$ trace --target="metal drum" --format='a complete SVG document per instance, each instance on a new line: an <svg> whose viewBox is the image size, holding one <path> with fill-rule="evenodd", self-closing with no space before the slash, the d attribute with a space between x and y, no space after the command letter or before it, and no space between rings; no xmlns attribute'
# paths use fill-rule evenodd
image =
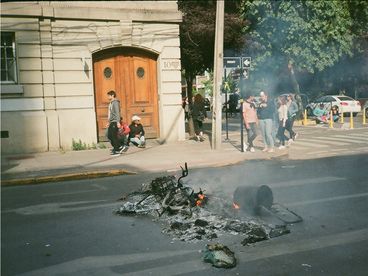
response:
<svg viewBox="0 0 368 276"><path fill-rule="evenodd" d="M244 186L238 187L235 191L233 196L234 202L239 206L241 210L248 212L257 214L260 210L264 207L269 210L270 210L273 204L273 194L271 189L265 185L260 186Z"/></svg>

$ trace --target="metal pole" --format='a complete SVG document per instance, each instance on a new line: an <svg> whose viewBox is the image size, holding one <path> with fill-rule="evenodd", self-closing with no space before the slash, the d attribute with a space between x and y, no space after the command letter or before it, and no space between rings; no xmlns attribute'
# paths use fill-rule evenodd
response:
<svg viewBox="0 0 368 276"><path fill-rule="evenodd" d="M244 126L243 117L243 99L241 100L240 115L240 123L241 147L241 152L244 152L244 137L243 130ZM241 90L241 93L239 93L243 96L244 94L242 90L244 89L243 76L243 67L242 56L241 58L240 76L240 77L239 81Z"/></svg>
<svg viewBox="0 0 368 276"><path fill-rule="evenodd" d="M222 131L222 113L221 88L222 81L223 59L223 49L224 27L224 1L217 1L216 14L215 42L214 65L214 107L212 119L212 149L220 149L221 145Z"/></svg>
<svg viewBox="0 0 368 276"><path fill-rule="evenodd" d="M225 104L226 102L225 109L226 121L225 125L226 129L226 141L228 141L229 140L228 135L228 91L227 86L226 88L224 84L225 96ZM224 83L226 83L226 66L224 69Z"/></svg>

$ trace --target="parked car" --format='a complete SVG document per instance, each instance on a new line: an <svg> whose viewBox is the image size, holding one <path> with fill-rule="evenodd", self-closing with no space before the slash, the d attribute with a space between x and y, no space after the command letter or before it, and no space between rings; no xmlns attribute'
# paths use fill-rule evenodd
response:
<svg viewBox="0 0 368 276"><path fill-rule="evenodd" d="M368 118L368 100L366 101L365 102L365 103L363 107L363 109L365 113L366 118Z"/></svg>
<svg viewBox="0 0 368 276"><path fill-rule="evenodd" d="M323 104L327 107L329 108L334 107L338 110L338 113L344 113L350 114L350 112L352 112L354 117L358 114L357 113L361 111L361 106L359 101L357 101L350 97L341 95L328 95L319 98L314 101L313 101L306 106L307 112L309 116L313 115L313 109L318 105L322 103Z"/></svg>

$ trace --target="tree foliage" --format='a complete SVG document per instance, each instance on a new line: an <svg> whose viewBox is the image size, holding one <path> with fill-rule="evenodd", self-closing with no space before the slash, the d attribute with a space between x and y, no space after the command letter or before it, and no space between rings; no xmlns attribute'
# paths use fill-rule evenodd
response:
<svg viewBox="0 0 368 276"><path fill-rule="evenodd" d="M253 59L253 77L256 77L258 82L263 78L272 79L269 87L275 88L280 87L280 83L289 83L291 89L295 89L296 79L292 69L299 78L304 75L317 76L322 72L331 72L333 67L340 64L342 60L351 60L358 54L367 53L367 42L368 2L363 0L335 1L318 1L300 0L288 1L284 0L276 1L256 1L244 0L241 5L243 18L250 23L245 26L244 30L248 37L247 52ZM292 88L290 84L294 84Z"/></svg>
<svg viewBox="0 0 368 276"><path fill-rule="evenodd" d="M353 21L350 15L348 2L344 1L306 1L298 0L294 1L244 1L242 6L244 19L245 17L251 23L245 27L245 31L249 33L256 52L255 66L268 61L271 57L275 66L284 66L290 61L300 70L305 70L312 73L316 70L321 71L326 68L331 66L344 55L352 55L352 50L354 35L351 29L353 25Z"/></svg>

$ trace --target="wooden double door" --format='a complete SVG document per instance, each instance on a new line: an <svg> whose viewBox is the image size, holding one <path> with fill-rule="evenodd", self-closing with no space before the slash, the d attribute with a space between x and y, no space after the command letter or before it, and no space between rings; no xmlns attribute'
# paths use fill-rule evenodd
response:
<svg viewBox="0 0 368 276"><path fill-rule="evenodd" d="M139 116L146 132L145 136L148 138L155 138L159 137L158 99L157 90L157 57L137 50L131 50L114 50L98 54L93 56L94 81L96 114L98 135L99 141L106 141L106 127L108 120L108 108L109 102L107 96L107 92L114 90L120 103L120 111L124 122L131 123L131 119L134 114Z"/></svg>

